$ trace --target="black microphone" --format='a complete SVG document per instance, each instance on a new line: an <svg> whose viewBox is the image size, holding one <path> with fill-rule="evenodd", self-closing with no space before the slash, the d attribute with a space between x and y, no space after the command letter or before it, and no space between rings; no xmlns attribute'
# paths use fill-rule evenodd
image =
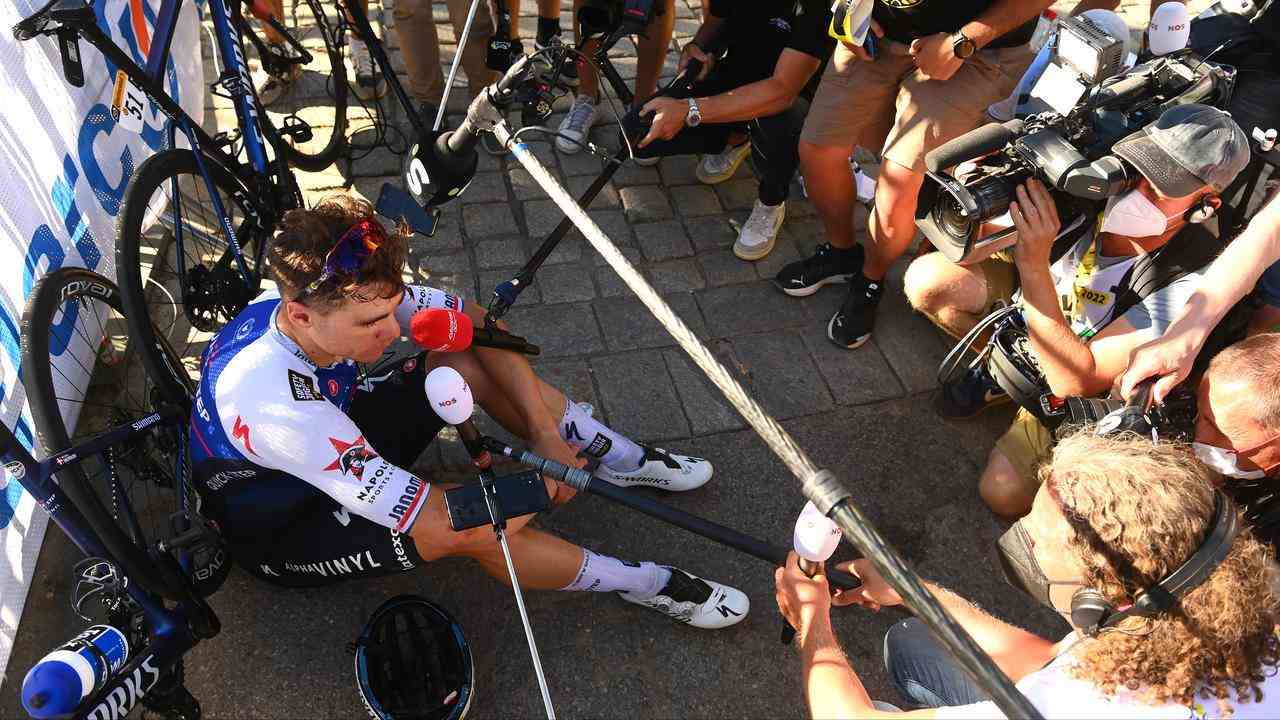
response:
<svg viewBox="0 0 1280 720"><path fill-rule="evenodd" d="M927 169L931 172L936 173L965 161L991 153L1001 149L1009 142L1022 133L1024 124L1021 120L1015 119L1004 123L989 123L945 143L926 154L925 161Z"/></svg>

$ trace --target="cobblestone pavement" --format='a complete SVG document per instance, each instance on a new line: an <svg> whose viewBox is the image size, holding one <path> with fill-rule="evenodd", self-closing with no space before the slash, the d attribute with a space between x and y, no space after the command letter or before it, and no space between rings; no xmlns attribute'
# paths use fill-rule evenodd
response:
<svg viewBox="0 0 1280 720"><path fill-rule="evenodd" d="M736 260L729 248L756 195L749 168L717 187L697 183L693 157L679 157L652 167L624 166L590 207L590 214L702 339L820 465L836 472L852 489L855 502L917 569L1005 618L1048 632L1063 633L1065 626L1006 589L989 552L1003 527L979 503L974 483L988 450L1013 413L1006 407L967 424L947 424L928 409L935 369L949 343L905 304L897 267L872 341L855 352L840 350L825 339L825 323L843 298L844 287L828 288L803 301L785 297L767 282L780 267L824 240L820 223L796 189L775 252L755 264ZM674 564L744 589L754 606L747 620L727 631L707 632L681 626L611 596L531 593L526 600L561 717L776 717L805 715L794 651L780 646L771 567L592 497L583 496L539 521L544 528L604 553ZM794 481L578 233L573 233L560 246L508 316L511 325L545 349L536 370L577 400L591 402L611 425L642 440L712 459L717 477L703 489L664 500L784 546L803 500ZM276 591L237 571L213 600L225 630L188 656L187 680L210 717L356 717L362 715L346 648L372 610L390 595L413 591L437 600L456 614L474 645L478 674L473 717L537 717L543 713L511 593L466 562L443 561L409 575L315 591ZM446 207L442 226L433 238L415 237L412 262L416 279L484 299L520 266L562 215L513 159L481 155L479 175L461 199ZM65 603L72 552L61 533L49 533L0 703L0 717L18 716L17 681L33 661L77 627ZM880 637L901 612L837 611L837 631L872 696L899 703L882 670ZM299 176L308 200L348 188L373 200L384 182L397 182L400 158L381 150L358 161ZM590 155L563 155L541 141L533 151L574 193L583 191L601 167ZM675 50L697 30L697 1L678 0L675 38L666 73L674 72ZM461 462L460 446L445 437L422 460L429 472ZM626 39L613 54L624 78L635 78L634 44ZM1145 2L1126 0L1122 7L1134 27L1145 24ZM593 139L612 146L617 129L608 121L595 129ZM525 39L534 35L533 16L519 20ZM461 110L466 98L460 87L449 106ZM211 124L226 116L211 104ZM393 32L388 41L401 68ZM443 45L445 63L456 46ZM445 23L441 40L454 41Z"/></svg>

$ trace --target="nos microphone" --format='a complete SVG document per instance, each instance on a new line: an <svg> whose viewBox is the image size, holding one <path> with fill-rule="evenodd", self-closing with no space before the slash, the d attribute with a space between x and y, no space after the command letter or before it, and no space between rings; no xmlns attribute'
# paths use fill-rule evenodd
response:
<svg viewBox="0 0 1280 720"><path fill-rule="evenodd" d="M1190 19L1189 12L1184 4L1175 0L1160 5L1152 16L1148 30L1148 45L1153 55L1161 56L1187 48L1190 32Z"/></svg>
<svg viewBox="0 0 1280 720"><path fill-rule="evenodd" d="M460 438L476 465L484 469L490 465L490 456L484 448L480 434L471 419L474 409L474 399L468 384L460 373L451 367L442 366L434 369L428 373L424 381L425 392L428 400L436 414L447 423L457 428Z"/></svg>
<svg viewBox="0 0 1280 720"><path fill-rule="evenodd" d="M410 334L414 343L429 351L440 352L460 352L472 347L486 347L509 350L531 355L539 355L541 349L522 338L497 328L475 328L470 317L459 311L442 308L429 308L417 312L411 319Z"/></svg>
<svg viewBox="0 0 1280 720"><path fill-rule="evenodd" d="M821 564L829 559L839 544L843 534L834 522L822 514L812 502L807 502L797 520L793 534L793 548L800 557L799 564L802 571L811 578L816 574ZM781 636L782 644L790 644L795 634L795 629L784 621Z"/></svg>

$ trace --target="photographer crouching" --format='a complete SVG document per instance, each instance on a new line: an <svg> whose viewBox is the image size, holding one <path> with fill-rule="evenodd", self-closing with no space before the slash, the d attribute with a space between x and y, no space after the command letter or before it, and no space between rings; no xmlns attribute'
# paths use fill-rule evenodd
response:
<svg viewBox="0 0 1280 720"><path fill-rule="evenodd" d="M758 198L732 249L741 260L756 261L771 253L784 216L790 184L799 166L798 141L823 66L831 55L836 42L826 32L832 16L826 0L731 2L727 0L709 0L704 21L693 39L684 45L679 66L682 71L692 58L703 64L692 90L679 97L658 96L645 104L640 114L651 117L651 128L638 144L637 158L703 153L696 174L707 185L729 180L748 153L752 155L760 176ZM720 61L712 48L727 47L727 55ZM744 122L748 137L740 136Z"/></svg>
<svg viewBox="0 0 1280 720"><path fill-rule="evenodd" d="M1212 258L1194 244L1218 242L1211 218L1221 202L1219 195L1248 163L1250 150L1245 134L1226 113L1206 105L1186 104L1167 109L1153 124L1115 144L1111 152L1131 165L1141 175L1133 189L1111 198L1098 218L1072 217L1065 232L1053 197L1036 178L1017 188L1009 213L1018 238L1011 251L965 267L934 252L921 257L910 265L904 283L909 301L946 331L958 337L965 335L990 311L1016 301L1025 327L1029 352L1042 374L1041 388L1058 397L1102 394L1114 384L1135 347L1162 334L1194 289L1199 272ZM978 485L984 501L998 514L1013 519L1027 513L1037 492L1036 467L1047 456L1053 436L1025 405L1009 430L997 441ZM943 385L934 407L948 419L972 417L986 407L1009 398L982 365ZM1187 263L1174 275L1144 272L1179 254L1203 259ZM1054 245L1066 251L1053 258Z"/></svg>
<svg viewBox="0 0 1280 720"><path fill-rule="evenodd" d="M952 592L926 582L926 586L1046 718L1272 718L1280 716L1280 686L1276 630L1280 607L1267 582L1271 551L1244 529L1233 505L1213 485L1216 476L1179 446L1133 436L1105 437L1086 432L1069 437L1055 448L1030 512L999 540L997 549L1007 581L1068 619L1073 631L1056 643L993 618ZM776 574L778 606L796 630L812 717L880 717L832 633L830 606L856 604L876 610L902 601L865 559L846 564L865 584L831 598L825 576L806 577L793 557ZM884 665L900 693L921 709L907 717L996 718L1002 713L916 619L894 623L884 639Z"/></svg>

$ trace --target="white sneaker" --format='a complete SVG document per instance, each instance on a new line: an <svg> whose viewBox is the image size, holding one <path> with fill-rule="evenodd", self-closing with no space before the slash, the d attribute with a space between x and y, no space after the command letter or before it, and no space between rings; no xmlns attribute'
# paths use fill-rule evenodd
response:
<svg viewBox="0 0 1280 720"><path fill-rule="evenodd" d="M739 623L749 613L750 603L745 594L734 588L700 578L674 567L666 566L672 577L658 594L649 598L637 598L632 593L621 592L617 593L626 601L654 609L678 621L703 629L720 629Z"/></svg>
<svg viewBox="0 0 1280 720"><path fill-rule="evenodd" d="M774 247L776 237L785 217L785 201L775 206L768 206L757 200L750 216L742 228L738 238L733 247L734 254L742 260L751 261L762 259L770 253Z"/></svg>
<svg viewBox="0 0 1280 720"><path fill-rule="evenodd" d="M712 478L713 470L710 462L701 458L681 455L642 445L645 451L640 467L634 471L624 472L615 471L600 463L596 471L597 477L620 487L647 486L674 492L693 490L707 483Z"/></svg>
<svg viewBox="0 0 1280 720"><path fill-rule="evenodd" d="M381 76L376 76L373 62L368 47L362 39L352 36L349 40L349 57L355 77L355 82L351 89L360 99L368 101L380 98L386 93L386 84Z"/></svg>
<svg viewBox="0 0 1280 720"><path fill-rule="evenodd" d="M751 145L749 139L736 146L727 146L722 152L712 155L703 155L695 171L697 178L705 184L717 184L731 178L751 151Z"/></svg>
<svg viewBox="0 0 1280 720"><path fill-rule="evenodd" d="M596 119L596 101L589 96L580 93L575 98L566 116L559 126L556 146L564 154L576 154L581 148L580 143L584 143L588 134Z"/></svg>

